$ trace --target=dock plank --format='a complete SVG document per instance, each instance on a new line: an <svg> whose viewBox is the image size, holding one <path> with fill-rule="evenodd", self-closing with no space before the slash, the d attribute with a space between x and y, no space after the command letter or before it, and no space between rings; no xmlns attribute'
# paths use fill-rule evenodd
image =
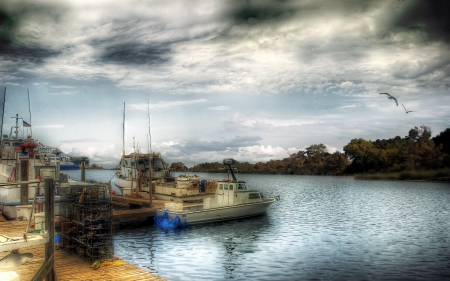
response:
<svg viewBox="0 0 450 281"><path fill-rule="evenodd" d="M68 254L60 250L55 250L55 268L57 280L61 281L70 280L78 281L95 280L145 280L164 281L164 279L128 263L120 266L105 266L93 271L89 263L83 262L76 257ZM1 272L15 271L20 277L21 281L31 280L40 267L44 262L44 245L39 245L20 249L18 253L33 253L33 259L26 264L12 268L0 269ZM5 222L0 222L0 233L12 237L22 236L25 231L26 226L19 223L12 224L10 220ZM0 259L10 253L8 252L0 252Z"/></svg>
<svg viewBox="0 0 450 281"><path fill-rule="evenodd" d="M122 210L114 211L113 214L113 220L115 221L119 220L137 218L154 217L156 214L156 209L154 208L143 208L139 209Z"/></svg>

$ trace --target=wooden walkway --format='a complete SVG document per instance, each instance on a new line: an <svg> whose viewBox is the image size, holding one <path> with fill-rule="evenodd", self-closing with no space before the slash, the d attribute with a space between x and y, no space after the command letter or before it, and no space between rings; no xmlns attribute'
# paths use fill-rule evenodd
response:
<svg viewBox="0 0 450 281"><path fill-rule="evenodd" d="M108 266L102 267L96 270L92 270L89 263L80 261L77 257L67 254L60 250L55 250L55 264L56 276L58 281L71 280L95 281L104 280L146 280L163 281L165 280L144 270L127 263L120 266ZM27 281L31 279L44 262L44 245L37 246L19 249L19 253L33 253L33 259L24 265L12 268L0 269L1 272L15 271L20 277L20 281ZM22 236L25 231L27 222L25 221L8 221L4 222L0 222L0 233L12 237ZM10 252L0 252L0 259L7 255Z"/></svg>
<svg viewBox="0 0 450 281"><path fill-rule="evenodd" d="M120 225L121 221L124 221L136 219L152 219L156 214L156 209L160 208L164 208L164 204L171 201L157 200L152 200L153 207L149 208L150 203L149 199L139 198L132 198L124 196L117 196L113 195L112 198L113 203L123 204L127 205L127 209L113 211L113 225ZM133 209L128 209L128 206L133 206Z"/></svg>

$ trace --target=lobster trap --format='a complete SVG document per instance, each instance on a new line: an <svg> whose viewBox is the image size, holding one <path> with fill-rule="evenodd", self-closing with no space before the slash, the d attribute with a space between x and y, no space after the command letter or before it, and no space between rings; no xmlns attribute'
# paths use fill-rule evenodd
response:
<svg viewBox="0 0 450 281"><path fill-rule="evenodd" d="M114 260L113 221L112 213L111 190L110 185L102 184L84 184L82 185L71 185L70 193L65 195L64 199L61 203L60 208L61 232L61 242L60 249L68 253L75 255L81 259L91 263L98 260Z"/></svg>

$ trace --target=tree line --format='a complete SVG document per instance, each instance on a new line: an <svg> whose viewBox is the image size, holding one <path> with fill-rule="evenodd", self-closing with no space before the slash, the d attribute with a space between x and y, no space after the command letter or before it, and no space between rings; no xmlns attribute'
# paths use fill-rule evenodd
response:
<svg viewBox="0 0 450 281"><path fill-rule="evenodd" d="M406 137L397 136L389 139L365 140L361 138L353 139L343 147L343 153L338 151L330 154L324 144L314 144L281 160L271 160L265 163L261 162L254 164L247 162L238 162L236 168L239 173L268 174L326 175L348 175L358 173L377 173L441 169L450 167L450 127L433 138L431 128L423 125L411 129ZM224 172L224 164L217 162L207 162L196 165L188 170L192 172ZM188 168L181 162L171 163L170 170L184 172Z"/></svg>

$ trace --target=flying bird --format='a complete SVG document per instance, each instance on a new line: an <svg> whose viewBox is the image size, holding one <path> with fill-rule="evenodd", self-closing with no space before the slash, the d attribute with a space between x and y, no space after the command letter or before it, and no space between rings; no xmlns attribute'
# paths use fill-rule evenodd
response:
<svg viewBox="0 0 450 281"><path fill-rule="evenodd" d="M379 93L380 95L383 94L387 95L389 99L393 99L396 103L397 107L398 105L398 103L396 98L391 95L387 93Z"/></svg>
<svg viewBox="0 0 450 281"><path fill-rule="evenodd" d="M408 111L404 106L402 102L402 106L404 107L406 113L413 112L415 111Z"/></svg>

